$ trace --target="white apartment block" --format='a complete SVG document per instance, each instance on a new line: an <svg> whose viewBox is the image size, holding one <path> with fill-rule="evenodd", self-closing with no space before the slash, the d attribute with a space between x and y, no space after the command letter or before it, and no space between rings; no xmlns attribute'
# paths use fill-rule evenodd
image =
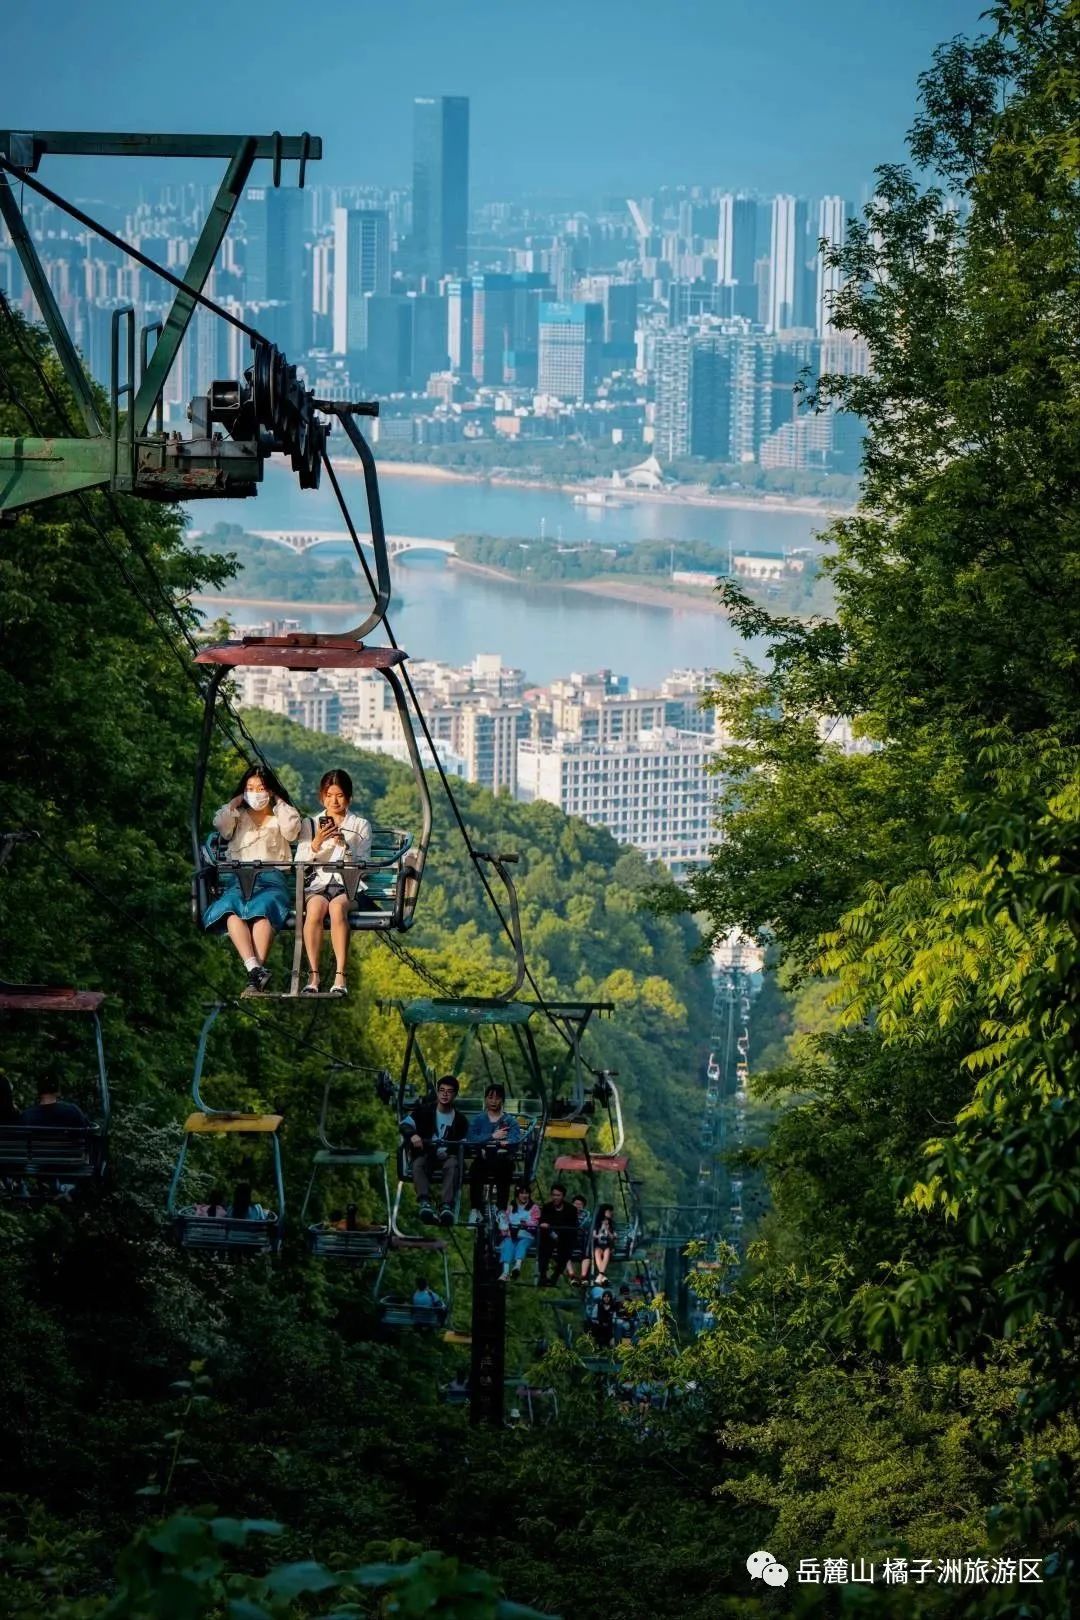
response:
<svg viewBox="0 0 1080 1620"><path fill-rule="evenodd" d="M706 769L716 744L705 734L664 727L640 731L632 741L597 742L562 736L543 741L527 737L518 743L518 796L525 800L544 800L592 825L606 827L619 842L635 846L651 861L663 861L677 877L708 858L709 844L716 841L712 812L715 789Z"/></svg>

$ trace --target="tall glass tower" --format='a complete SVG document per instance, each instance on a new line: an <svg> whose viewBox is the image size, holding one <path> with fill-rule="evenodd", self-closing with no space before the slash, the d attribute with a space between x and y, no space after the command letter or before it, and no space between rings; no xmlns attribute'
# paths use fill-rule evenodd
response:
<svg viewBox="0 0 1080 1620"><path fill-rule="evenodd" d="M452 96L448 97L417 97L414 102L413 226L414 265L418 274L434 278L465 275L467 268L469 127L469 98Z"/></svg>

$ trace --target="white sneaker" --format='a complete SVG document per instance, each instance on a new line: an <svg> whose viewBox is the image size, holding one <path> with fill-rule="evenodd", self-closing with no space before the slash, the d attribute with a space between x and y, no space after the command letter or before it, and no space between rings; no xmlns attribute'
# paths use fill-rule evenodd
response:
<svg viewBox="0 0 1080 1620"><path fill-rule="evenodd" d="M510 1272L508 1268L504 1267L498 1279L502 1283L507 1283L510 1279Z"/></svg>
<svg viewBox="0 0 1080 1620"><path fill-rule="evenodd" d="M481 1224L482 1218L482 1212L479 1210L472 1210L469 1216L468 1223L469 1227Z"/></svg>

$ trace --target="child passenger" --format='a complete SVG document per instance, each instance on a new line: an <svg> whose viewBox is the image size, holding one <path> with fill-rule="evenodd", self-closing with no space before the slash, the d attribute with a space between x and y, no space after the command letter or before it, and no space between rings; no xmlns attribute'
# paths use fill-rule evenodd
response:
<svg viewBox="0 0 1080 1620"><path fill-rule="evenodd" d="M323 809L319 817L304 819L295 860L310 867L305 883L304 942L309 966L309 980L301 994L318 995L320 987L319 966L325 923L328 917L336 970L331 996L347 996L347 964L350 898L344 879L343 863L362 863L369 854L371 845L371 823L349 810L354 787L349 773L335 768L323 774L318 792ZM364 891L365 885L358 880L354 895Z"/></svg>

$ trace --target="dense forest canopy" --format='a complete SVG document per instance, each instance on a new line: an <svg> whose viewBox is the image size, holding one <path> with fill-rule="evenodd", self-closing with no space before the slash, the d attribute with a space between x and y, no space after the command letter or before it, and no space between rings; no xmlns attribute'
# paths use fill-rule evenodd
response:
<svg viewBox="0 0 1080 1620"><path fill-rule="evenodd" d="M752 1085L774 1122L746 1164L767 1177L773 1201L744 1263L702 1273L713 1325L684 1343L664 1316L635 1355L683 1394L645 1424L625 1421L567 1348L547 1351L544 1374L561 1393L556 1424L501 1434L472 1432L434 1393L453 1352L426 1342L379 1339L365 1291L287 1253L275 1269L192 1267L165 1244L161 1210L202 1003L235 969L218 945L197 938L186 917L185 809L198 706L194 689L132 588L192 592L219 564L193 555L170 514L125 502L64 502L21 518L0 540L7 822L42 834L12 855L0 891L8 976L72 978L110 991L107 1027L116 1085L114 1177L102 1196L66 1209L0 1210L5 1285L0 1298L5 1554L0 1599L16 1615L301 1615L376 1612L386 1581L408 1582L415 1613L496 1614L496 1582L517 1599L569 1617L763 1615L771 1612L1067 1616L1077 1577L1080 823L1077 696L1080 448L1080 7L1075 0L1016 0L992 8L988 38L943 46L923 79L908 168L880 170L874 202L836 257L845 281L833 318L870 344L870 375L823 380L818 401L860 412L867 426L862 502L832 527L834 620L771 619L729 583L721 587L742 629L774 640L768 668L719 679L714 695L736 740L719 763L729 787L722 843L688 891L654 890L639 858L551 809L464 793L471 824L523 849L526 936L541 988L616 1000L618 1066L630 1073L631 1151L665 1197L690 1167L686 1123L707 1031L708 977L692 960L691 908L714 938L736 925L769 940L776 963ZM299 1036L291 1016L261 1007L220 1035L211 1080L286 1112L289 1176L300 1176L326 1068L312 1041L372 1067L394 1059L401 1034L374 1003L417 987L410 963L371 943L356 956L357 996ZM441 833L410 951L438 979L491 987L507 963L458 847ZM250 716L304 803L326 764L348 763L377 816L409 824L410 782L389 762ZM49 414L25 351L0 331L0 429L19 430L18 397ZM343 1099L347 1127L386 1141L389 1119L360 1080ZM797 1580L801 1565L874 1561L875 1586ZM545 1335L545 1310L524 1292L514 1308L515 1354ZM793 1572L783 1593L748 1579L745 1559L765 1547ZM18 1090L63 1054L21 1043L9 1075ZM867 751L842 752L821 719L850 721ZM884 1561L930 1564L930 1580L884 1579ZM1017 1584L1020 1555L1040 1560L1040 1584ZM223 795L234 763L223 739L214 784Z"/></svg>

